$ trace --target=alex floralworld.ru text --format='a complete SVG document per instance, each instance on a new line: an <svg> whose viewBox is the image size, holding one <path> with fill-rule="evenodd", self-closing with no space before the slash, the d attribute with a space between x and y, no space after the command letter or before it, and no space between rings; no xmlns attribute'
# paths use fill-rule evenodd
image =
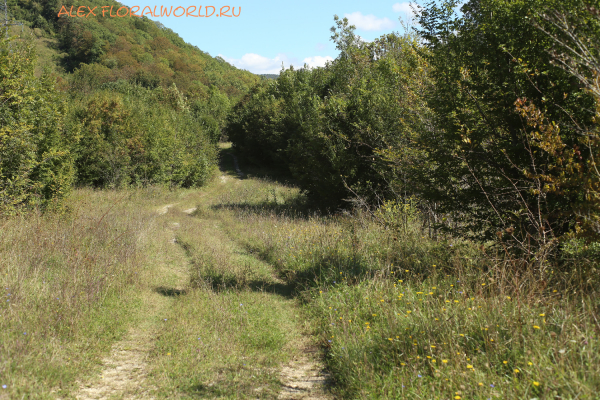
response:
<svg viewBox="0 0 600 400"><path fill-rule="evenodd" d="M167 7L160 6L160 10L156 10L158 6L151 7L145 6L140 14L135 14L140 10L140 6L127 7L123 6L113 12L113 6L102 6L100 10L98 7L81 6L77 7L71 6L69 10L63 5L57 16L59 17L63 16L86 18L90 16L97 16L101 13L102 17L125 17L129 16L140 17L147 15L154 17L172 16L179 17L239 17L241 11L241 7L237 7L239 12L235 13L235 7L224 6L219 9L219 13L215 15L216 9L214 6L190 6L186 8L180 6L174 8L173 6Z"/></svg>

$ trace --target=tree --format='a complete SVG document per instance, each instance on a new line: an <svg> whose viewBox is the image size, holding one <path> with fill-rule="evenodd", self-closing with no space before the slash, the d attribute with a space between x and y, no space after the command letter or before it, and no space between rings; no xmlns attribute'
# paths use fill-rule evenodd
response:
<svg viewBox="0 0 600 400"><path fill-rule="evenodd" d="M562 234L572 228L572 211L570 206L579 196L575 192L559 194L544 190L545 177L553 166L547 156L538 150L527 133L527 123L515 106L516 100L525 98L544 112L550 120L566 122L568 114L589 122L591 116L588 112L590 99L569 75L550 63L551 57L546 51L552 44L552 40L529 23L545 2L537 1L471 0L462 7L463 17L459 18L452 12L457 2L447 0L439 7L432 2L421 14L421 33L429 52L427 56L434 85L427 102L435 114L435 123L426 138L429 145L427 151L434 167L424 196L435 202L453 224L445 225L467 236L483 239L501 238L515 245L514 250L536 258L539 250L548 250ZM575 131L565 122L560 136L569 147L577 141Z"/></svg>
<svg viewBox="0 0 600 400"><path fill-rule="evenodd" d="M68 123L65 117L67 110L65 99L54 89L54 80L46 72L40 79L34 76L35 57L32 40L23 39L6 39L4 29L0 33L0 214L14 213L21 209L33 206L48 207L59 204L60 200L69 192L74 176L72 153L72 147L78 138L76 126Z"/></svg>

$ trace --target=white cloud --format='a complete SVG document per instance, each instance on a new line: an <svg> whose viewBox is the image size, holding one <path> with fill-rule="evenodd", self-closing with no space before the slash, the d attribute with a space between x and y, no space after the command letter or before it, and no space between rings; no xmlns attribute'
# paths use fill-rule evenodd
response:
<svg viewBox="0 0 600 400"><path fill-rule="evenodd" d="M395 3L392 7L394 12L405 13L409 15L413 15L413 13L410 2L404 2L402 3Z"/></svg>
<svg viewBox="0 0 600 400"><path fill-rule="evenodd" d="M329 61L333 61L333 58L330 56L326 56L324 57L320 56L317 56L313 57L307 57L302 61L310 67L324 67L328 60Z"/></svg>
<svg viewBox="0 0 600 400"><path fill-rule="evenodd" d="M356 12L349 14L345 14L345 16L348 20L351 25L355 25L357 29L361 29L367 31L374 31L390 29L394 28L395 24L396 23L385 17L383 18L378 18L372 14L364 15L360 12Z"/></svg>
<svg viewBox="0 0 600 400"><path fill-rule="evenodd" d="M229 63L241 69L244 69L256 74L278 74L281 70L282 62L286 70L292 64L298 64L296 59L292 58L288 58L285 54L281 53L272 59L253 53L247 53L239 59L230 58L220 54L218 55Z"/></svg>

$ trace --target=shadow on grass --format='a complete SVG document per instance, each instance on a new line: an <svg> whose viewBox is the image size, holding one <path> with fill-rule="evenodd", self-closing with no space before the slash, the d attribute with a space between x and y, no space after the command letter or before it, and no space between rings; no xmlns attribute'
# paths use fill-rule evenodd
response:
<svg viewBox="0 0 600 400"><path fill-rule="evenodd" d="M218 292L234 290L249 290L257 292L262 292L273 293L288 298L292 298L294 295L294 287L288 283L271 282L263 280L248 280L237 277L212 274L205 274L193 278L191 282L193 286L199 287L205 285L209 287L212 291Z"/></svg>
<svg viewBox="0 0 600 400"><path fill-rule="evenodd" d="M156 288L153 290L157 293L167 297L178 297L178 296L187 294L186 290L171 288L161 286Z"/></svg>
<svg viewBox="0 0 600 400"><path fill-rule="evenodd" d="M296 185L296 183L290 172L284 168L278 168L275 166L270 166L264 167L256 164L246 159L238 153L232 148L225 149L220 149L219 154L220 163L219 164L221 171L235 176L237 174L232 156L235 155L238 161L238 165L245 178L255 178L270 181L285 186Z"/></svg>
<svg viewBox="0 0 600 400"><path fill-rule="evenodd" d="M265 201L254 203L243 202L218 204L211 206L211 209L216 211L221 210L228 210L240 213L247 214L263 215L267 214L275 214L291 218L307 220L310 217L318 217L322 215L319 211L315 211L308 206L304 199L300 198L300 199L289 200L284 203L280 203L273 201Z"/></svg>
<svg viewBox="0 0 600 400"><path fill-rule="evenodd" d="M230 175L235 176L237 175L232 155L233 155L233 151L230 149L219 149L219 168L221 172Z"/></svg>

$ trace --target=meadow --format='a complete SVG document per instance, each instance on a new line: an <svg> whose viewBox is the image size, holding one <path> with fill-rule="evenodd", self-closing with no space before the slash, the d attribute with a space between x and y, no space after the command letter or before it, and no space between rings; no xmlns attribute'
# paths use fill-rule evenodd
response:
<svg viewBox="0 0 600 400"><path fill-rule="evenodd" d="M221 150L222 172L204 189L75 190L62 214L15 216L3 219L0 234L0 278L5 297L1 317L1 395L7 398L81 398L81 387L94 383L112 346L137 330L145 330L146 362L144 379L136 384L155 398L280 398L290 377L281 371L299 360L325 365L328 376L326 391L315 398L563 399L596 398L600 383L598 274L594 248L567 242L563 259L548 264L546 270L532 270L491 243L475 243L439 234L431 238L420 214L409 205L389 204L379 210L378 218L359 212L328 214L315 211L297 187L242 164L245 178L237 177L227 148ZM385 219L403 222L389 229L377 222Z"/></svg>
<svg viewBox="0 0 600 400"><path fill-rule="evenodd" d="M432 239L418 212L409 205L388 204L380 209L379 220L405 221L392 229L386 229L368 214L322 215L307 208L298 189L269 179L251 178L240 182L239 189L222 194L217 203L205 212L221 214L230 236L275 267L280 278L290 284L323 351L327 365L336 381L332 391L341 398L595 398L600 382L598 339L599 330L598 273L594 249L572 242L565 245L564 258L538 271L507 255L497 246L466 241L440 235ZM214 269L207 269L204 276L214 276Z"/></svg>

